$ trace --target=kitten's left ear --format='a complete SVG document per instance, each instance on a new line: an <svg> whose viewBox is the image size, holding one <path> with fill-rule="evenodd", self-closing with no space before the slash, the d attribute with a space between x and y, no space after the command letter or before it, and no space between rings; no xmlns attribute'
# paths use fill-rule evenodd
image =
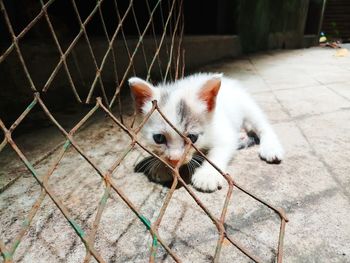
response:
<svg viewBox="0 0 350 263"><path fill-rule="evenodd" d="M222 74L216 74L204 84L199 93L199 98L206 103L208 112L210 112L215 108L216 100L217 95L220 89L221 83Z"/></svg>
<svg viewBox="0 0 350 263"><path fill-rule="evenodd" d="M153 90L152 89L152 85L148 82L136 77L131 77L128 81L132 93L135 99L136 107L136 109L140 112L142 112L142 108L147 101L151 101L154 96Z"/></svg>

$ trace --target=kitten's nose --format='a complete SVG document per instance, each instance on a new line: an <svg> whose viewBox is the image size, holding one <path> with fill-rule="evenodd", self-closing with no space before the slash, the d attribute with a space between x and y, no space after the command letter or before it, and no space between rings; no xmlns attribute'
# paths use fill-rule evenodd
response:
<svg viewBox="0 0 350 263"><path fill-rule="evenodd" d="M171 159L167 158L167 161L170 165L174 167L178 164L180 160L177 159L173 160L175 159Z"/></svg>

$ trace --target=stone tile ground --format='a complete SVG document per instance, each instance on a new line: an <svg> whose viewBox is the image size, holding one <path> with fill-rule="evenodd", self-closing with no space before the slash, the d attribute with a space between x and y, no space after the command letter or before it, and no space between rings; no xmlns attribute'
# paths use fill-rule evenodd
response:
<svg viewBox="0 0 350 263"><path fill-rule="evenodd" d="M284 262L350 262L350 68L350 57L335 57L335 50L319 48L268 52L208 66L201 70L222 72L241 81L270 118L286 150L286 159L279 165L269 165L259 160L257 146L239 151L231 164L229 171L240 184L276 206L284 208L290 220L286 227L284 254ZM212 262L218 235L214 225L183 189L177 189L160 227L160 235L185 262ZM16 262L81 262L85 256L85 248L50 199L46 198L27 233L19 246L14 258ZM118 196L113 194L107 203L97 234L95 247L108 262L148 262L151 239L144 226L124 204ZM104 186L97 174L74 150L70 149L63 159L59 167L50 180L50 185L85 231L91 230L99 200L103 194ZM226 225L228 232L267 262L273 262L278 235L278 220L272 212L235 190L228 211ZM14 157L9 149L5 149L0 159L3 174L14 168L23 175L1 194L0 205L1 238L7 244L16 234L26 213L40 192L40 188ZM133 172L133 167L143 155L136 148L113 175L113 180L152 223L156 218L168 188L151 182L141 174ZM121 153L129 139L122 135L120 130L102 116L97 116L77 137L77 141L88 154L105 171ZM227 187L212 194L196 192L200 198L213 214L219 216ZM52 128L31 134L31 140L46 148L60 140ZM223 247L220 262L251 262L226 242ZM18 137L17 141L33 161L40 152L28 142L28 138ZM50 164L57 153L51 156L35 166L41 175L48 171ZM159 247L157 257L158 262L173 262L163 249ZM44 140L36 139L43 134L47 135Z"/></svg>

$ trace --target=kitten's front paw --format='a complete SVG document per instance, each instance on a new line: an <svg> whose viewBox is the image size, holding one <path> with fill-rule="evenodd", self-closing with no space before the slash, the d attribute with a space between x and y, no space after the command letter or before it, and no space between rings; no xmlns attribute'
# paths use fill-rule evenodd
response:
<svg viewBox="0 0 350 263"><path fill-rule="evenodd" d="M213 168L205 169L199 168L193 175L191 181L192 181L192 185L198 190L205 192L213 192L217 190L222 188L224 182L224 178L220 173L219 175L218 171Z"/></svg>
<svg viewBox="0 0 350 263"><path fill-rule="evenodd" d="M278 141L272 140L268 140L266 141L262 141L260 146L259 153L260 157L264 160L269 163L278 164L282 161L284 155L284 151L282 147Z"/></svg>

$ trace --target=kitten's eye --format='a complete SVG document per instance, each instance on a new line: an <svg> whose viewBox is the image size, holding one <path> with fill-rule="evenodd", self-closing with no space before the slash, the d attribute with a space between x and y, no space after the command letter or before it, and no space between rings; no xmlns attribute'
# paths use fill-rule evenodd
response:
<svg viewBox="0 0 350 263"><path fill-rule="evenodd" d="M154 141L158 144L165 144L166 142L166 137L162 134L154 134L153 137Z"/></svg>
<svg viewBox="0 0 350 263"><path fill-rule="evenodd" d="M195 143L198 139L198 134L188 134L187 137L193 142L191 143Z"/></svg>

